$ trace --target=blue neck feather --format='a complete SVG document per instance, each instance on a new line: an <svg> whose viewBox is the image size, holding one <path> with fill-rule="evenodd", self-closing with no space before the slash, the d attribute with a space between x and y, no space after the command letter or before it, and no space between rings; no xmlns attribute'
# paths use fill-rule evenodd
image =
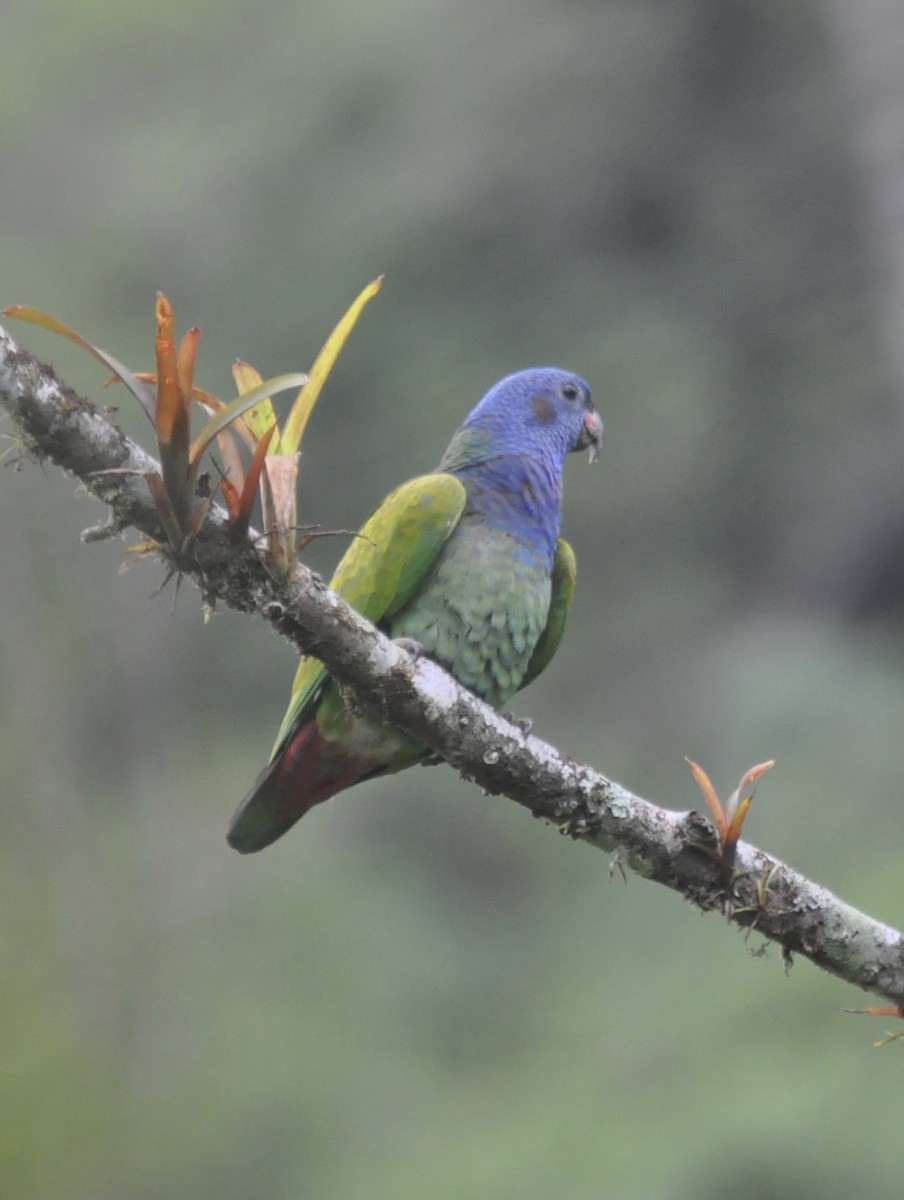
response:
<svg viewBox="0 0 904 1200"><path fill-rule="evenodd" d="M465 512L484 521L489 526L511 535L550 568L554 557L560 529L562 482L561 466L549 456L502 455L471 464L463 464L451 470L466 486L468 498Z"/></svg>

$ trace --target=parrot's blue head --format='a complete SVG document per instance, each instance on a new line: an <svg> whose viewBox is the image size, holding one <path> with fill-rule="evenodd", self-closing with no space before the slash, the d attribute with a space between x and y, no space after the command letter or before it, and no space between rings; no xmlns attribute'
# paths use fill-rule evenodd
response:
<svg viewBox="0 0 904 1200"><path fill-rule="evenodd" d="M555 459L560 466L567 453L589 447L591 462L597 458L602 444L603 429L601 420L594 407L589 385L577 375L555 368L544 367L527 369L504 378L491 389L467 417L447 453L460 460L462 451L472 459L514 455Z"/></svg>
<svg viewBox="0 0 904 1200"><path fill-rule="evenodd" d="M468 514L514 537L521 545L521 552L547 572L552 569L559 529L564 459L569 452L589 447L592 462L601 449L603 429L586 382L574 374L554 368L531 368L507 377L495 385L476 406L453 437L438 470L455 474L466 485Z"/></svg>

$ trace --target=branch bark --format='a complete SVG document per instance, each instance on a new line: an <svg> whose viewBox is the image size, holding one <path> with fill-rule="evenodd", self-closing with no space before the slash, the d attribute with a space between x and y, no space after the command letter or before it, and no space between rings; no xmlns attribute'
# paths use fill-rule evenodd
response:
<svg viewBox="0 0 904 1200"><path fill-rule="evenodd" d="M416 660L354 611L301 564L287 581L270 576L254 547L254 534L236 541L223 511L214 507L195 541L178 556L168 549L143 473L157 468L155 461L113 425L104 412L60 383L54 374L0 329L0 402L13 418L26 452L38 460L48 459L79 478L111 511L110 531L131 525L160 544L159 554L169 567L193 580L207 605L221 603L262 618L303 652L318 655L347 691L352 703L403 728L488 792L507 796L561 832L617 856L616 863L674 890L705 911L720 911L732 922L780 944L787 964L799 953L821 968L898 1006L904 1005L904 936L898 931L863 914L768 853L741 841L731 874L700 848L716 846L712 825L694 812L671 812L642 799L589 766L576 763L492 710L428 659ZM94 529L86 538L103 536Z"/></svg>

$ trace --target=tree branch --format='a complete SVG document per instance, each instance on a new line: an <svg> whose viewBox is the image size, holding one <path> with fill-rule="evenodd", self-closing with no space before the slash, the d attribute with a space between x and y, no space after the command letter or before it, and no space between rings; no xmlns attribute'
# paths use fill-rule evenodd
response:
<svg viewBox="0 0 904 1200"><path fill-rule="evenodd" d="M223 511L214 507L195 541L177 555L168 548L143 473L158 468L153 459L115 427L102 411L61 384L52 372L0 330L0 402L12 416L26 451L38 460L49 459L79 478L111 511L112 529L131 525L159 543L159 556L173 569L193 579L207 605L219 603L262 617L303 652L316 654L347 691L351 704L379 715L413 735L488 792L504 794L567 835L617 855L617 863L678 892L703 910L721 912L730 920L782 945L785 962L800 953L823 969L898 1006L904 1004L904 940L901 933L866 916L758 848L741 841L732 873L704 851L716 845L712 826L694 812L670 812L642 799L588 766L575 763L489 708L428 659L416 660L348 606L301 564L287 582L270 576L254 547L255 533L236 541Z"/></svg>

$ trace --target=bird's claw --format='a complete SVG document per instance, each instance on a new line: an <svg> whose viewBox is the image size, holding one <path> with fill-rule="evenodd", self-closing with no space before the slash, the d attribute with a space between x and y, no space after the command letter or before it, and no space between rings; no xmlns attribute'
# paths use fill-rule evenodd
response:
<svg viewBox="0 0 904 1200"><path fill-rule="evenodd" d="M509 711L506 711L501 714L505 720L509 721L517 727L526 738L530 734L533 726L533 719L528 717L520 717Z"/></svg>
<svg viewBox="0 0 904 1200"><path fill-rule="evenodd" d="M424 646L415 639L407 637L400 637L393 640L395 644L412 656L415 661L419 660L425 653Z"/></svg>

